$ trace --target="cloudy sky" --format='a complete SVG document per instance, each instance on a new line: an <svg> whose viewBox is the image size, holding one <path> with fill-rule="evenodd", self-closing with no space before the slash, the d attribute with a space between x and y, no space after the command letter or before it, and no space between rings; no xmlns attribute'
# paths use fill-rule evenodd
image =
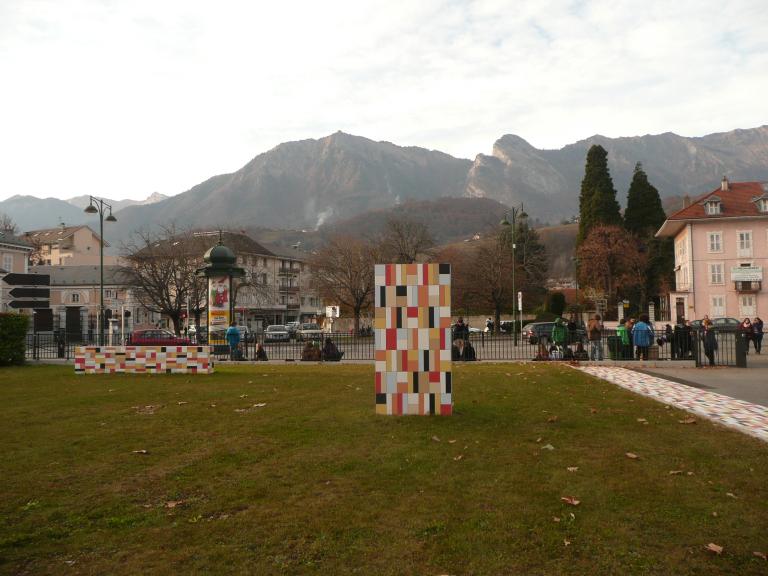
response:
<svg viewBox="0 0 768 576"><path fill-rule="evenodd" d="M65 198L85 193L114 198L142 198L155 191L174 195L215 174L234 171L256 155L284 141L320 137L339 130L376 139L437 149L468 159L490 150L495 139L506 133L516 133L538 147L556 148L596 133L617 137L669 131L691 136L768 124L768 8L765 1L643 1L394 0L312 1L304 2L157 0L0 0L0 156L2 168L0 199L19 194Z"/></svg>

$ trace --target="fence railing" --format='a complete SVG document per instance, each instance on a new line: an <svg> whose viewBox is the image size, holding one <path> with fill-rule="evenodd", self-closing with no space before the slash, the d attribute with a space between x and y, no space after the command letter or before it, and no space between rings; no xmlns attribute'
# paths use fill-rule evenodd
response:
<svg viewBox="0 0 768 576"><path fill-rule="evenodd" d="M698 365L735 366L746 365L746 343L739 333L734 331L716 331L713 340L705 341L701 333L695 330L671 333L655 330L652 344L645 349L624 342L615 331L603 330L600 340L590 341L581 333L571 333L561 342L554 342L550 336L530 337L508 334L472 333L462 339L464 344L453 347L454 360L470 359L507 361L512 360L616 360L629 362L644 359L653 361L692 360ZM375 354L375 340L373 335L353 335L346 333L321 333L307 340L292 338L281 341L268 340L264 334L248 334L241 342L234 354L224 339L219 337L209 341L205 332L190 338L180 338L150 342L156 345L209 344L214 359L256 360L260 348L268 360L300 361L305 360L332 360L329 353L335 349L343 360L373 361ZM80 334L38 333L27 335L27 348L26 355L28 359L74 359L75 347L85 345L101 345L97 336L89 338ZM130 343L130 335L114 333L104 339L103 345L120 345Z"/></svg>

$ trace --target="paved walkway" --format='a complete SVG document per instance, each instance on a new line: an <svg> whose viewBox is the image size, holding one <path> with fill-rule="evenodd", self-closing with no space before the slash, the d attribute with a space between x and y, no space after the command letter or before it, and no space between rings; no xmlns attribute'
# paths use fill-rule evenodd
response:
<svg viewBox="0 0 768 576"><path fill-rule="evenodd" d="M585 372L634 392L690 412L768 442L768 408L719 394L702 390L654 376L618 367L589 366L579 368Z"/></svg>

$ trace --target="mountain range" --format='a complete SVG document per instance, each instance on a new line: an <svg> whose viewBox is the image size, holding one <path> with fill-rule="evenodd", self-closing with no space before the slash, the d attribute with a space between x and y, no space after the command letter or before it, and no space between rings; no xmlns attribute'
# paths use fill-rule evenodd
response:
<svg viewBox="0 0 768 576"><path fill-rule="evenodd" d="M127 239L137 228L149 228L172 222L181 227L261 228L311 230L373 211L447 197L492 199L508 206L523 203L528 214L542 221L556 221L576 214L586 152L592 144L601 144L609 153L608 161L621 204L624 200L634 167L639 160L668 205L677 203L674 197L699 195L716 187L724 174L732 180L768 180L768 125L692 138L669 133L632 137L612 138L596 135L556 150L539 150L517 135L508 134L497 140L490 155L478 154L473 161L418 147L404 147L338 132L323 138L283 143L259 155L236 172L214 176L187 191L149 205L133 204L115 211L118 222L110 225L108 237L112 242ZM56 199L40 200L16 196L0 203L0 212L6 212L24 229L57 225L59 217L69 225L88 220L81 207ZM82 207L84 198L74 198L74 202ZM488 208L495 214L499 208L491 204Z"/></svg>
<svg viewBox="0 0 768 576"><path fill-rule="evenodd" d="M0 213L8 214L22 231L49 228L62 224L71 225L89 224L92 228L98 225L98 220L91 215L84 212L84 208L89 204L90 196L86 195L79 196L64 200L53 198L39 198L27 195L16 195L0 202ZM143 200L112 200L104 198L107 203L111 205L115 214L128 206L153 204L169 198L156 192Z"/></svg>

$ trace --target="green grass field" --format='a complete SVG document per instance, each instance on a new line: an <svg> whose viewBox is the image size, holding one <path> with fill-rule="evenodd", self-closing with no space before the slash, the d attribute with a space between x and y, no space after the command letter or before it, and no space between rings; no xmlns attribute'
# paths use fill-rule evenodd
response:
<svg viewBox="0 0 768 576"><path fill-rule="evenodd" d="M768 552L768 446L755 439L707 423L681 424L688 414L636 396L564 366L499 364L457 366L454 372L454 417L386 417L373 414L373 367L357 365L222 366L213 376L75 376L71 367L39 366L0 370L0 479L0 573L21 574L490 574L767 574L768 563L753 552ZM725 547L720 556L704 549L709 542ZM562 497L576 497L576 507L560 501Z"/></svg>

